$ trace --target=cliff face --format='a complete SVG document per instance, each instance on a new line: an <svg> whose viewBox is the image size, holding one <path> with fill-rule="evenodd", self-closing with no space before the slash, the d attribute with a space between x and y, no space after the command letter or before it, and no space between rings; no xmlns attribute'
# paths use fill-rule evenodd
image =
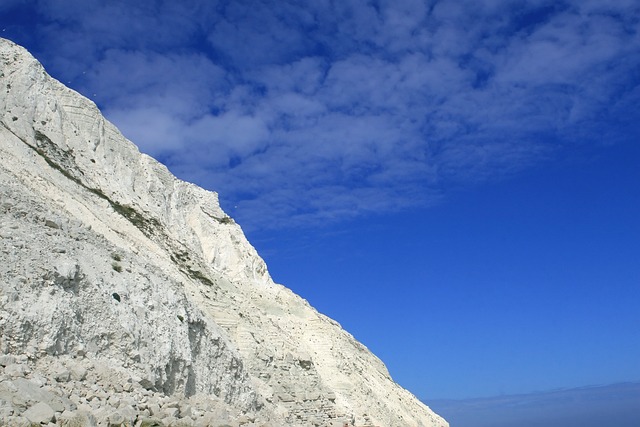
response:
<svg viewBox="0 0 640 427"><path fill-rule="evenodd" d="M40 64L22 48L0 38L0 353L15 356L32 376L40 370L44 388L53 366L83 367L89 374L69 388L86 388L93 372L111 372L95 378L104 389L125 377L134 392L140 387L158 400L170 395L183 401L204 396L231 422L252 422L256 425L317 425L444 426L449 425L391 379L383 363L333 321L314 310L306 301L271 280L265 264L237 226L220 208L216 194L175 178L164 166L142 153L102 117L95 104L48 76ZM90 406L85 393L77 391L67 412ZM131 422L153 413L133 398ZM203 422L206 410L179 417L186 423ZM8 416L18 417L20 410L14 406Z"/></svg>

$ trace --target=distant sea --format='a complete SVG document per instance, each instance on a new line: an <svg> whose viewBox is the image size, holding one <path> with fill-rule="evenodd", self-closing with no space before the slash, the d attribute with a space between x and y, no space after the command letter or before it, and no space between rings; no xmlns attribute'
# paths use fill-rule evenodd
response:
<svg viewBox="0 0 640 427"><path fill-rule="evenodd" d="M426 404L450 423L451 427L640 427L640 381L607 385L555 390L544 392L462 400L444 399L427 400Z"/></svg>

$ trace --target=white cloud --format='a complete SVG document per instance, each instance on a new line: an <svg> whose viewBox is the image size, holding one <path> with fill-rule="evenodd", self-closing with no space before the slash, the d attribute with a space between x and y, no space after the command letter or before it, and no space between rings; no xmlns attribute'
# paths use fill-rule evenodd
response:
<svg viewBox="0 0 640 427"><path fill-rule="evenodd" d="M38 30L52 68L105 107L108 116L145 151L162 157L177 174L220 192L222 199L240 207L233 213L254 226L329 221L373 211L384 211L432 200L451 184L485 179L518 170L566 145L602 132L597 121L615 114L633 117L638 81L634 74L640 64L640 5L624 0L611 5L592 0L566 2L509 0L457 1L320 1L303 4L270 1L221 3L192 0L185 2L71 2L58 0L41 3L41 13L48 19Z"/></svg>
<svg viewBox="0 0 640 427"><path fill-rule="evenodd" d="M131 110L124 109L120 109L112 111L105 111L106 115L112 122L117 123L120 130L127 138L135 142L141 150L154 156L160 156L186 149L185 128L184 123L172 115L160 110L152 108L140 108Z"/></svg>
<svg viewBox="0 0 640 427"><path fill-rule="evenodd" d="M329 65L327 60L319 57L306 57L290 63L279 65L272 65L266 66L248 74L249 78L258 83L267 87L271 91L277 93L287 91L291 91L306 95L313 95L321 86L324 80Z"/></svg>
<svg viewBox="0 0 640 427"><path fill-rule="evenodd" d="M224 156L229 159L234 158L245 158L262 149L266 143L269 135L265 123L258 117L238 115L235 111L218 116L208 115L193 123L188 129L187 136L210 146L212 151Z"/></svg>
<svg viewBox="0 0 640 427"><path fill-rule="evenodd" d="M151 52L115 50L108 50L103 55L102 59L94 63L88 73L88 90L100 95L101 101L113 108L155 107L164 111L178 116L186 120L207 113L213 108L223 108L222 98L229 89L225 71L200 54L178 54L172 53L162 54Z"/></svg>
<svg viewBox="0 0 640 427"><path fill-rule="evenodd" d="M17 6L21 6L26 2L23 0L6 0L1 3L0 4L0 13L7 11L9 11Z"/></svg>

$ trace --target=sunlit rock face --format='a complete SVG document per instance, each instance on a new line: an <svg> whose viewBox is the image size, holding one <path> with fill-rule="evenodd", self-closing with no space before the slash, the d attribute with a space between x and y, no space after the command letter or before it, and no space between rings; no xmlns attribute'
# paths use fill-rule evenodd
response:
<svg viewBox="0 0 640 427"><path fill-rule="evenodd" d="M72 425L117 425L118 420L134 425L148 419L169 425L217 425L382 426L448 426L446 422L391 379L383 363L332 320L318 313L304 300L271 280L264 262L243 235L241 228L221 210L216 194L175 178L163 165L142 153L105 120L93 103L50 77L28 52L9 41L0 39L0 355L0 425L25 422L78 422Z"/></svg>

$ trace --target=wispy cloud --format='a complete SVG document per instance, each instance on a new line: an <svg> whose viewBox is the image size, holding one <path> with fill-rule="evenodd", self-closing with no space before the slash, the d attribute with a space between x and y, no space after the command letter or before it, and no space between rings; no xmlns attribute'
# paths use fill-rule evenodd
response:
<svg viewBox="0 0 640 427"><path fill-rule="evenodd" d="M208 2L76 2L62 1L30 2L41 18L35 30L49 71L96 100L106 113L143 150L162 159L177 175L218 191L241 223L251 227L310 224L431 202L451 184L481 180L516 171L585 137L593 142L607 133L603 121L616 114L631 124L639 113L615 106L637 104L640 60L640 6L629 0L610 5L597 1L545 1L487 0L483 1L317 2L303 5L266 1Z"/></svg>

